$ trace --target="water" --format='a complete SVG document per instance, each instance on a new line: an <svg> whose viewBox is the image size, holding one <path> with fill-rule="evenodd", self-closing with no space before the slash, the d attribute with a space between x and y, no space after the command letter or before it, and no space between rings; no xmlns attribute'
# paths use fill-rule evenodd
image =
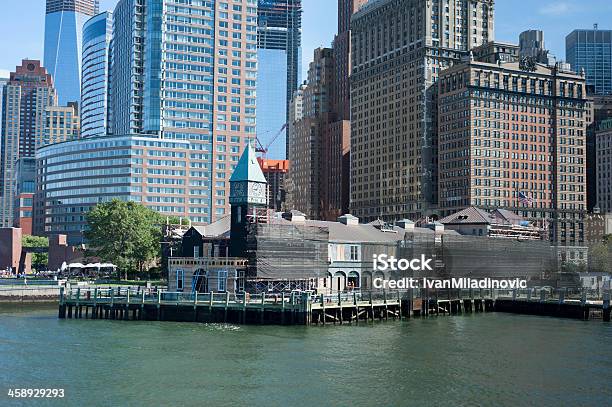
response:
<svg viewBox="0 0 612 407"><path fill-rule="evenodd" d="M0 406L65 406L412 406L471 405L492 406L555 405L612 406L612 325L597 321L587 322L502 314L485 314L354 325L315 327L269 327L98 320L58 320L56 308L4 306L0 306ZM11 400L6 397L10 387L63 388L67 394L63 400Z"/></svg>

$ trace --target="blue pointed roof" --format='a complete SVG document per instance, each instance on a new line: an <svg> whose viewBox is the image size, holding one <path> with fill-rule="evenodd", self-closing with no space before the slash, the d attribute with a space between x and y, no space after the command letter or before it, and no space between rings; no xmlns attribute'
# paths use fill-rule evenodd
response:
<svg viewBox="0 0 612 407"><path fill-rule="evenodd" d="M243 153L230 179L230 182L251 181L251 182L268 183L264 175L257 159L255 150L251 144L249 144Z"/></svg>

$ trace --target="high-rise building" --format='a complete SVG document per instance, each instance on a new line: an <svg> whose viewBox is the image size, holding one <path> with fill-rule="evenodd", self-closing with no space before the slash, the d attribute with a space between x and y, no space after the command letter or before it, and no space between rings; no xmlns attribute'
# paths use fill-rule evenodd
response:
<svg viewBox="0 0 612 407"><path fill-rule="evenodd" d="M554 66L556 62L556 58L545 48L544 32L540 30L526 30L528 31L521 32L519 36L519 53L521 57L531 58L537 62L550 66Z"/></svg>
<svg viewBox="0 0 612 407"><path fill-rule="evenodd" d="M148 2L121 0L113 12L113 38L111 46L110 127L113 134L146 134L165 139L186 140L191 142L191 173L198 178L191 181L202 187L200 197L190 206L190 214L193 221L208 223L229 214L229 178L245 146L256 134L257 44L257 0L179 2L172 0Z"/></svg>
<svg viewBox="0 0 612 407"><path fill-rule="evenodd" d="M263 145L269 145L268 157L272 159L284 159L288 157L288 138L285 124L288 123L291 98L301 82L301 32L302 0L258 0L257 54L258 58L257 115L257 135ZM279 137L278 131L283 132Z"/></svg>
<svg viewBox="0 0 612 407"><path fill-rule="evenodd" d="M267 200L268 204L268 208L278 212L283 210L283 205L285 202L285 181L289 168L289 160L273 160L262 158L258 158L258 162L267 181L268 196Z"/></svg>
<svg viewBox="0 0 612 407"><path fill-rule="evenodd" d="M108 134L108 119L109 99L108 95L110 58L110 44L112 37L112 12L103 12L93 17L86 22L83 28L81 99L81 131L82 137L92 137Z"/></svg>
<svg viewBox="0 0 612 407"><path fill-rule="evenodd" d="M606 95L612 93L612 30L600 30L596 28L592 30L575 30L566 37L566 59L574 71L579 72L583 68L586 74L587 84L590 88L589 91L599 95Z"/></svg>
<svg viewBox="0 0 612 407"><path fill-rule="evenodd" d="M443 71L438 79L439 139L439 210L443 217L472 206L488 209L503 208L513 211L547 229L551 240L562 245L575 245L584 242L584 230L581 221L586 210L586 136L588 103L584 76L539 64L532 65L521 63L494 64L471 60Z"/></svg>
<svg viewBox="0 0 612 407"><path fill-rule="evenodd" d="M471 50L473 57L477 60L484 62L494 63L503 62L501 63L510 62L517 62L519 59L519 48L517 45L513 44L495 41L491 41Z"/></svg>
<svg viewBox="0 0 612 407"><path fill-rule="evenodd" d="M122 136L103 136L49 145L38 149L36 156L36 184L34 230L36 235L67 234L69 244L80 244L84 241L83 232L86 228L86 215L96 204L114 199L138 202L166 216L190 217L194 220L200 220L192 210L198 207L204 193L208 192L207 186L200 185L200 177L192 172L191 143L187 141L170 140L148 137L126 135Z"/></svg>
<svg viewBox="0 0 612 407"><path fill-rule="evenodd" d="M43 145L51 144L78 139L80 136L80 121L78 103L69 101L68 106L49 106L45 109L44 138Z"/></svg>
<svg viewBox="0 0 612 407"><path fill-rule="evenodd" d="M327 164L322 161L323 141L323 135L329 122L331 105L330 97L333 78L333 50L329 48L319 48L314 51L314 58L309 67L307 84L302 91L302 117L294 123L290 141L290 165L289 169L291 181L291 208L302 212L311 219L321 219L321 198L322 166Z"/></svg>
<svg viewBox="0 0 612 407"><path fill-rule="evenodd" d="M597 177L597 205L602 213L612 213L612 118L602 122L600 129L596 136L596 155Z"/></svg>
<svg viewBox="0 0 612 407"><path fill-rule="evenodd" d="M436 82L440 71L461 60L473 48L494 40L494 0L458 0L451 2L440 0L373 0L356 12L351 21L352 74L351 80L351 213L367 222L381 217L386 221L405 219L418 219L434 211L437 198L437 166L436 155L437 131Z"/></svg>
<svg viewBox="0 0 612 407"><path fill-rule="evenodd" d="M325 220L335 221L339 216L349 213L350 193L350 136L351 132L350 111L350 87L349 78L351 70L351 19L354 13L366 4L368 0L338 0L338 32L333 41L333 59L334 67L330 101L331 105L330 121L324 131L322 158L325 164L322 168L321 202L322 200L321 217Z"/></svg>
<svg viewBox="0 0 612 407"><path fill-rule="evenodd" d="M56 105L56 95L51 76L38 60L23 60L21 65L16 67L15 71L10 73L10 79L4 86L3 94L2 121L3 134L0 155L0 227L10 227L13 223L13 208L15 193L14 188L15 178L15 164L20 157L34 157L36 149L44 144L45 115L47 107Z"/></svg>
<svg viewBox="0 0 612 407"><path fill-rule="evenodd" d="M33 231L32 223L33 221L33 201L35 190L35 157L23 157L18 159L15 165L14 195L15 197L13 211L13 227L21 228L24 235L32 235Z"/></svg>
<svg viewBox="0 0 612 407"><path fill-rule="evenodd" d="M589 95L590 108L589 111L590 116L587 121L588 125L586 140L586 145L587 187L587 207L589 212L594 211L597 206L597 173L598 169L597 154L597 133L600 129L602 122L608 119L612 119L612 94L608 95Z"/></svg>
<svg viewBox="0 0 612 407"><path fill-rule="evenodd" d="M80 101L81 93L81 72L82 38L83 26L86 20L99 12L99 0L46 0L44 57L44 65L53 78L60 105L65 105L69 102Z"/></svg>

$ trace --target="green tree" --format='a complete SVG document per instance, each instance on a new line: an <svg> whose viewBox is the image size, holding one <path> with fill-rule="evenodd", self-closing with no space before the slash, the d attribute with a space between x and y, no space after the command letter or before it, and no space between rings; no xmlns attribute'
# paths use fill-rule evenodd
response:
<svg viewBox="0 0 612 407"><path fill-rule="evenodd" d="M590 253L590 261L591 267L593 271L606 272L612 272L612 239L608 238L609 239L604 238L604 241L592 247Z"/></svg>
<svg viewBox="0 0 612 407"><path fill-rule="evenodd" d="M22 235L22 246L25 248L49 248L49 242L48 238L44 237L28 235ZM32 253L32 261L33 265L36 269L41 268L46 268L48 264L48 252L44 253Z"/></svg>
<svg viewBox="0 0 612 407"><path fill-rule="evenodd" d="M85 234L88 241L88 255L99 257L103 261L109 261L116 265L124 273L123 276L126 280L128 271L137 271L142 274L147 264L159 256L160 248L162 217L156 212L138 203L114 200L106 203L99 204L87 214L88 229Z"/></svg>

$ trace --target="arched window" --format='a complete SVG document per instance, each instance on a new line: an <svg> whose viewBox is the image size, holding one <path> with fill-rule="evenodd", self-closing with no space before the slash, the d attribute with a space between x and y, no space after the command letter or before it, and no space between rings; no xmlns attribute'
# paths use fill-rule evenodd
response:
<svg viewBox="0 0 612 407"><path fill-rule="evenodd" d="M357 289L355 288L360 288L360 280L359 273L356 271L350 271L348 275L348 279L347 286L350 288Z"/></svg>

